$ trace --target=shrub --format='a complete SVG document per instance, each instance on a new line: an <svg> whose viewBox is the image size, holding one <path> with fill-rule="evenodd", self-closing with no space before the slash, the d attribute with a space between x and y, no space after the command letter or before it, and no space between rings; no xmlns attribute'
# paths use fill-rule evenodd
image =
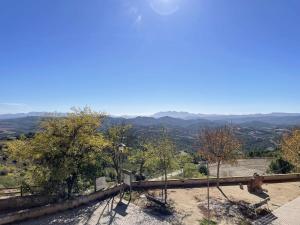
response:
<svg viewBox="0 0 300 225"><path fill-rule="evenodd" d="M217 222L211 220L205 219L201 219L203 220L199 221L199 225L217 225Z"/></svg>
<svg viewBox="0 0 300 225"><path fill-rule="evenodd" d="M0 171L0 176L6 176L8 174L8 170L7 169L3 169L1 170Z"/></svg>
<svg viewBox="0 0 300 225"><path fill-rule="evenodd" d="M15 187L20 185L16 176L11 174L9 174L5 176L0 176L0 188L2 188Z"/></svg>
<svg viewBox="0 0 300 225"><path fill-rule="evenodd" d="M110 178L107 180L111 181L115 181L117 177L117 175L114 169L112 168L107 168L106 171L106 177Z"/></svg>
<svg viewBox="0 0 300 225"><path fill-rule="evenodd" d="M202 176L201 172L200 174L197 168L197 165L196 165L192 163L187 163L184 165L183 172L183 176L186 178L197 178L202 177Z"/></svg>
<svg viewBox="0 0 300 225"><path fill-rule="evenodd" d="M4 166L0 165L0 176L6 176L9 172L9 168L3 165Z"/></svg>
<svg viewBox="0 0 300 225"><path fill-rule="evenodd" d="M280 174L286 174L291 172L294 168L294 166L292 164L281 157L279 157L274 160L272 160L269 166L269 170L268 171L269 173Z"/></svg>
<svg viewBox="0 0 300 225"><path fill-rule="evenodd" d="M200 173L204 175L207 175L208 174L208 170L206 166L202 165L201 166L200 165L198 169L199 173Z"/></svg>
<svg viewBox="0 0 300 225"><path fill-rule="evenodd" d="M136 182L137 181L142 181L146 180L146 176L142 174L139 174L135 175Z"/></svg>

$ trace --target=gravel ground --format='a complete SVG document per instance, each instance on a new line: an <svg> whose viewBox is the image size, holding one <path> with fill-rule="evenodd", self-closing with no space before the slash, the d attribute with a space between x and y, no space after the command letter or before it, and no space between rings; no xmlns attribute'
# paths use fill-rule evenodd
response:
<svg viewBox="0 0 300 225"><path fill-rule="evenodd" d="M115 199L116 200L107 200L80 207L75 209L66 211L52 215L46 216L32 220L27 221L19 223L15 223L14 225L167 225L171 224L163 218L156 216L151 215L145 212L140 208L133 204L124 203L119 201Z"/></svg>

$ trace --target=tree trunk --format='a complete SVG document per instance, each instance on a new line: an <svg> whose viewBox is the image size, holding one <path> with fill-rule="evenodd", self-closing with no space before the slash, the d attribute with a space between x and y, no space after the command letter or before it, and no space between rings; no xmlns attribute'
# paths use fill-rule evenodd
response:
<svg viewBox="0 0 300 225"><path fill-rule="evenodd" d="M167 169L165 169L164 173L165 179L164 194L164 201L166 205L167 202Z"/></svg>
<svg viewBox="0 0 300 225"><path fill-rule="evenodd" d="M223 196L230 201L223 191L221 189L219 186L219 176L220 166L221 160L218 160L217 165L217 187Z"/></svg>
<svg viewBox="0 0 300 225"><path fill-rule="evenodd" d="M76 174L72 174L67 180L67 193L68 199L71 198L73 188L75 181L77 178Z"/></svg>
<svg viewBox="0 0 300 225"><path fill-rule="evenodd" d="M116 169L117 177L117 182L119 185L121 181L120 176L120 172L118 168Z"/></svg>
<svg viewBox="0 0 300 225"><path fill-rule="evenodd" d="M141 163L140 166L139 172L140 176L142 176L144 172L144 163Z"/></svg>
<svg viewBox="0 0 300 225"><path fill-rule="evenodd" d="M220 162L222 161L218 160L217 165L217 188L219 188L219 176L220 166Z"/></svg>

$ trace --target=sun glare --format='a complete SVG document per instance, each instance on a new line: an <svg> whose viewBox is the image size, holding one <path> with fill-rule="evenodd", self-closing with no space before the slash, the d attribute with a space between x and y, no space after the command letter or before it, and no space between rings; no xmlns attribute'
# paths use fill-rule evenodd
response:
<svg viewBox="0 0 300 225"><path fill-rule="evenodd" d="M155 11L153 12L155 12L160 15L169 15L173 14L179 10L180 0L149 0L151 8Z"/></svg>

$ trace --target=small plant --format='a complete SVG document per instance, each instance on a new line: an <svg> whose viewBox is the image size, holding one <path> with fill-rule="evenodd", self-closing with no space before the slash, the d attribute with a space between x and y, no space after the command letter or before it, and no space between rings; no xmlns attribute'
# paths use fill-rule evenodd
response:
<svg viewBox="0 0 300 225"><path fill-rule="evenodd" d="M217 221L216 223L215 221L206 219L201 219L203 220L199 221L199 225L217 225Z"/></svg>
<svg viewBox="0 0 300 225"><path fill-rule="evenodd" d="M117 175L113 168L107 168L105 172L107 177L108 177L108 181L115 181L117 177Z"/></svg>
<svg viewBox="0 0 300 225"><path fill-rule="evenodd" d="M208 170L206 166L202 165L201 165L198 170L199 172L200 173L204 175L207 175L208 174Z"/></svg>
<svg viewBox="0 0 300 225"><path fill-rule="evenodd" d="M251 223L245 219L241 219L238 223L238 225L251 225Z"/></svg>
<svg viewBox="0 0 300 225"><path fill-rule="evenodd" d="M184 177L187 178L191 178L195 177L195 174L197 174L197 169L195 164L190 163L186 163L184 166L183 173Z"/></svg>

